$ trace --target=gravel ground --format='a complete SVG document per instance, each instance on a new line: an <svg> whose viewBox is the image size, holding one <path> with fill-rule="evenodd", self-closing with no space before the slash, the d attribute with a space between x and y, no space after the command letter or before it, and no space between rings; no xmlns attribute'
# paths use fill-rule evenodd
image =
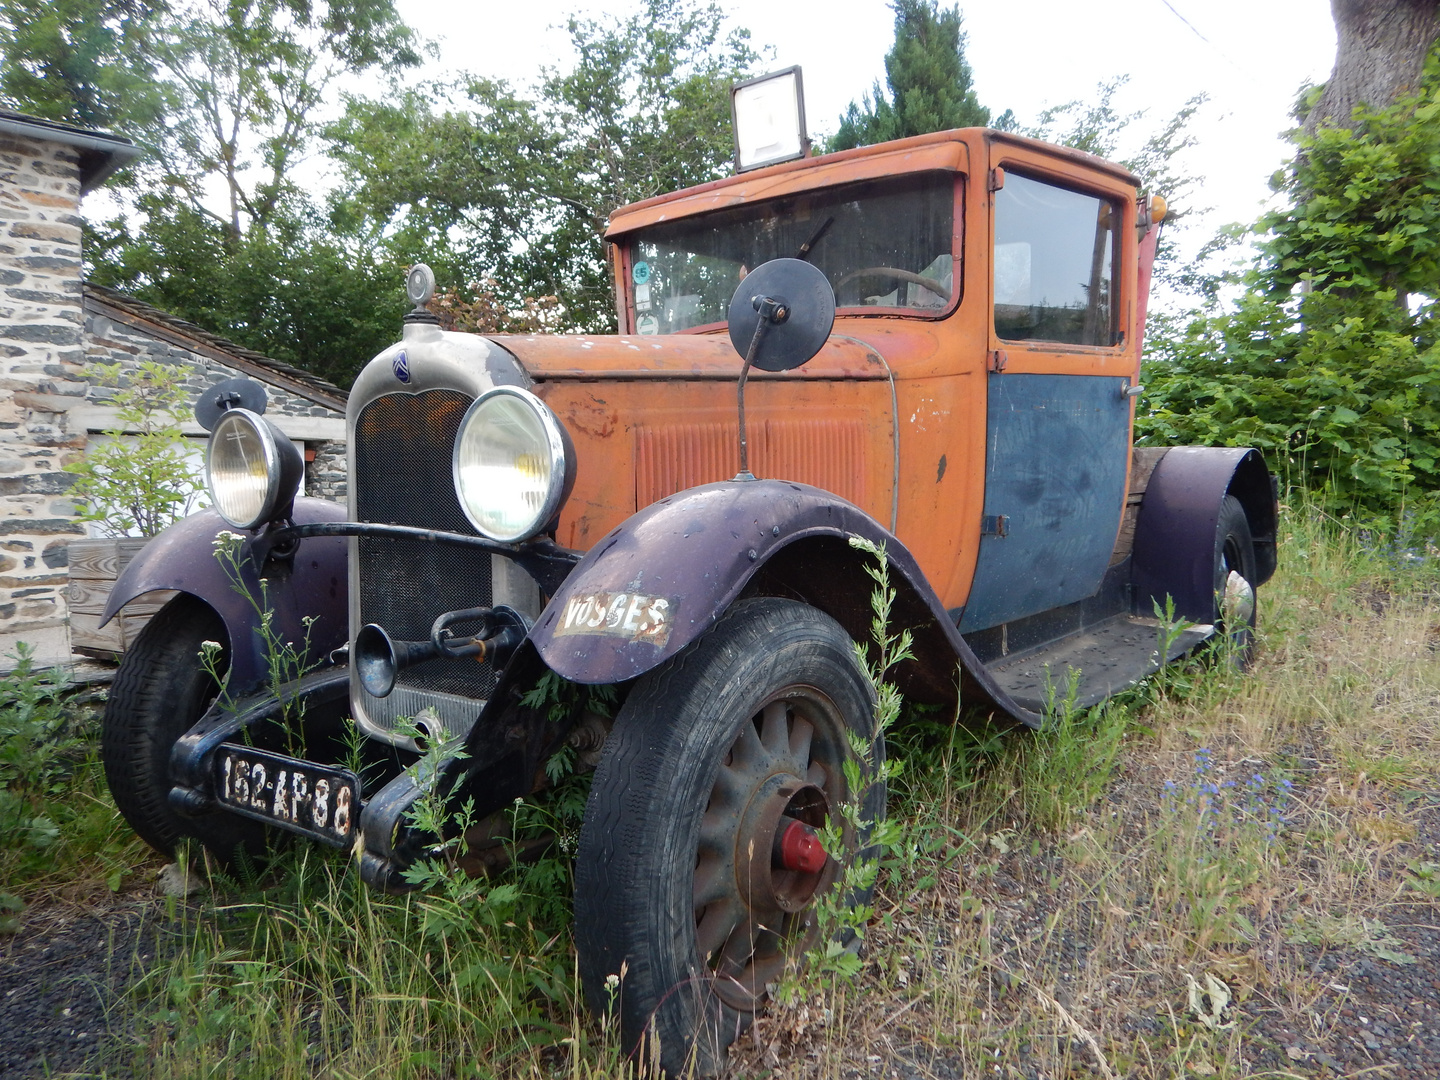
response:
<svg viewBox="0 0 1440 1080"><path fill-rule="evenodd" d="M1388 908L1383 923L1400 946L1392 951L1415 957L1414 963L1396 963L1353 949L1324 949L1307 945L1292 945L1306 969L1326 990L1312 1008L1310 1030L1298 1030L1285 1024L1276 1009L1251 1008L1253 1038L1267 1049L1255 1057L1270 1068L1323 1077L1367 1075L1388 1080L1434 1080L1440 1076L1440 904L1433 901ZM1432 860L1440 849L1440 810L1432 795L1430 807L1416 816L1417 836L1410 845L1416 854Z"/></svg>
<svg viewBox="0 0 1440 1080"><path fill-rule="evenodd" d="M1395 963L1358 948L1322 947L1274 939L1277 969L1301 972L1322 989L1318 998L1299 1007L1282 999L1286 987L1279 984L1239 1005L1235 1019L1242 1030L1249 1075L1430 1080L1440 1076L1440 904L1426 902L1386 908L1383 921L1394 939L1389 948L1414 956L1415 963ZM63 1076L130 1077L136 1061L134 1047L126 1045L127 1016L117 1003L156 951L166 919L164 901L133 893L86 906L58 906L25 911L20 932L0 938L0 1080ZM933 1080L962 1080L961 1068L934 1045L892 1045L894 1056L881 1067L872 1058L868 1071ZM1025 873L999 873L991 901L1025 903L1030 920L1043 914L1043 889ZM1418 816L1414 854L1433 859L1440 846L1440 805L1432 805ZM1088 962L1085 932L1062 934L1060 967L1079 973ZM1044 1080L1023 1058L1007 1076ZM1084 1076L1089 1055L1078 1043L1073 1052ZM1143 1028L1159 1024L1156 1016L1138 1015L1132 1021ZM1043 859L1028 861L1030 871L1044 870Z"/></svg>
<svg viewBox="0 0 1440 1080"><path fill-rule="evenodd" d="M1305 946L1301 950L1317 979L1323 979L1327 992L1314 1007L1323 1024L1322 1031L1297 1031L1273 1013L1257 1010L1250 1036L1266 1048L1254 1058L1269 1068L1325 1077L1366 1075L1396 1080L1433 1080L1440 1075L1440 933L1433 905L1412 907L1408 923L1399 911L1386 923L1392 934L1418 962L1407 964L1393 963L1350 950L1321 950Z"/></svg>
<svg viewBox="0 0 1440 1080"><path fill-rule="evenodd" d="M143 964L153 956L153 936L147 930L164 907L156 900L130 898L115 898L101 905L31 909L23 914L20 932L0 938L0 1080L19 1080L60 1075L95 1075L102 1055L114 1059L112 1038L124 1023L115 1006ZM114 1077L129 1075L111 1065L104 1075Z"/></svg>

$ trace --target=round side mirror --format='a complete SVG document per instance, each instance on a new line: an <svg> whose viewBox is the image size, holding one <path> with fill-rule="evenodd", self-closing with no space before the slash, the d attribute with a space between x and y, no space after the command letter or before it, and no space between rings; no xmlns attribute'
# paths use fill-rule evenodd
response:
<svg viewBox="0 0 1440 1080"><path fill-rule="evenodd" d="M774 372L796 369L813 357L828 339L835 318L835 299L833 290L823 272L807 262L791 258L781 258L764 263L749 274L739 285L729 306L728 324L731 341L742 358L747 356L764 308L770 323L759 344L752 364L762 370Z"/></svg>

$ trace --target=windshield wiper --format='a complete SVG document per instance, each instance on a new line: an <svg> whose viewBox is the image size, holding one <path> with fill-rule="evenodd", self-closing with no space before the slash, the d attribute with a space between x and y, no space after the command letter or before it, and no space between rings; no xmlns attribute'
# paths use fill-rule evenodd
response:
<svg viewBox="0 0 1440 1080"><path fill-rule="evenodd" d="M834 216L830 216L823 222L815 232L799 249L795 258L804 261L808 261L808 257L812 249L821 239L835 221Z"/></svg>

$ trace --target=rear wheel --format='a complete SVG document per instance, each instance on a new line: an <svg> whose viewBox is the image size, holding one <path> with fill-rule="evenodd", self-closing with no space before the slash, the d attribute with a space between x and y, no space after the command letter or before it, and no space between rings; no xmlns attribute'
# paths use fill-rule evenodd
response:
<svg viewBox="0 0 1440 1080"><path fill-rule="evenodd" d="M761 599L740 603L703 637L636 684L616 721L594 778L579 847L576 872L576 930L581 978L592 1009L618 1012L626 1048L658 1046L659 1064L673 1077L692 1067L700 1076L721 1072L729 1044L747 1028L774 980L820 938L815 906L868 838L869 824L884 817L885 787L871 778L884 748L874 730L873 692L845 631L826 614L789 600ZM839 808L848 803L859 807L860 830L843 825L844 852L824 853L814 829L843 821ZM853 789L844 766L857 763L860 786ZM852 734L870 753L856 755Z"/></svg>
<svg viewBox="0 0 1440 1080"><path fill-rule="evenodd" d="M264 826L221 812L193 818L180 816L170 807L170 754L175 741L197 722L219 694L219 684L199 659L203 643L213 641L221 645L216 667L222 675L228 664L228 638L222 620L208 604L186 593L173 599L154 616L122 658L110 691L102 724L101 751L106 778L118 810L140 837L161 853L172 854L182 836L194 836L227 863L241 846L255 853L263 849Z"/></svg>
<svg viewBox="0 0 1440 1080"><path fill-rule="evenodd" d="M1257 624L1256 577L1256 562L1253 539L1243 505L1236 497L1227 494L1222 501L1216 529L1215 550L1215 620L1218 640L1226 658L1240 668L1248 667L1253 655L1254 631Z"/></svg>

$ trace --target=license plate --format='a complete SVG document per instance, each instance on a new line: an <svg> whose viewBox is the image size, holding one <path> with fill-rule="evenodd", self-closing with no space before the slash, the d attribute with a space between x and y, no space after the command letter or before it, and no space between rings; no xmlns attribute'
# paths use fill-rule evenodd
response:
<svg viewBox="0 0 1440 1080"><path fill-rule="evenodd" d="M340 847L353 843L361 807L359 778L349 770L317 764L254 748L222 744L216 753L216 792L220 803L233 811Z"/></svg>

